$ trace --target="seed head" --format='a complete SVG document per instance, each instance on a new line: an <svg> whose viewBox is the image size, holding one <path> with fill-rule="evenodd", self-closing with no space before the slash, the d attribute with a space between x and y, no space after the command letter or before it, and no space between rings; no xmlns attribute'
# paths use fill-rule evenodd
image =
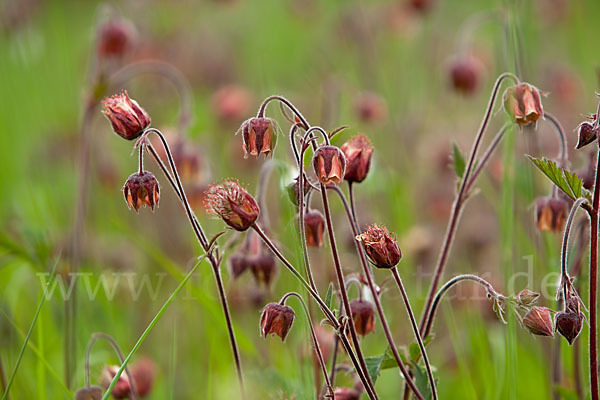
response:
<svg viewBox="0 0 600 400"><path fill-rule="evenodd" d="M263 309L260 322L260 327L261 333L265 338L270 334L276 334L284 341L293 323L295 313L291 307L277 303L269 303Z"/></svg>
<svg viewBox="0 0 600 400"><path fill-rule="evenodd" d="M565 224L569 210L569 206L567 202L560 198L547 197L537 198L535 210L537 227L540 231L561 232Z"/></svg>
<svg viewBox="0 0 600 400"><path fill-rule="evenodd" d="M325 145L320 147L315 151L312 162L316 176L322 184L326 185L331 183L338 184L343 180L345 173L347 161L345 155L337 146Z"/></svg>
<svg viewBox="0 0 600 400"><path fill-rule="evenodd" d="M341 149L345 155L347 160L347 164L344 179L350 182L362 182L366 177L369 171L373 149L367 137L362 134L353 137L341 146Z"/></svg>
<svg viewBox="0 0 600 400"><path fill-rule="evenodd" d="M276 145L278 126L274 119L263 117L256 117L248 120L243 123L241 127L243 142L244 159L249 155L258 157L259 155L264 154L267 158L274 150Z"/></svg>
<svg viewBox="0 0 600 400"><path fill-rule="evenodd" d="M366 253L372 263L379 268L391 268L397 265L402 257L402 253L396 240L389 232L385 226L372 225L368 227L366 231L355 238L363 244Z"/></svg>
<svg viewBox="0 0 600 400"><path fill-rule="evenodd" d="M103 112L110 122L115 133L127 140L132 140L138 138L150 124L151 120L148 114L139 106L137 102L128 96L127 91L124 91L119 94L114 95L103 100L103 104L104 108Z"/></svg>
<svg viewBox="0 0 600 400"><path fill-rule="evenodd" d="M144 171L131 174L123 186L123 191L126 202L129 208L133 207L136 212L145 204L154 211L154 207L159 203L159 186L157 180L151 172L145 171Z"/></svg>
<svg viewBox="0 0 600 400"><path fill-rule="evenodd" d="M320 211L313 209L309 209L304 215L304 220L306 241L308 246L313 247L319 247L323 245L323 240L325 225L325 221L324 217Z"/></svg>
<svg viewBox="0 0 600 400"><path fill-rule="evenodd" d="M539 118L543 117L543 109L540 92L537 88L527 83L523 83L507 88L503 97L504 104L504 108L507 113L514 122L521 126L525 126L531 123L536 124Z"/></svg>
<svg viewBox="0 0 600 400"><path fill-rule="evenodd" d="M208 213L219 216L227 224L231 227L239 231L245 231L254 224L259 214L259 208L254 198L245 190L240 185L236 180L225 180L221 184L210 186L205 193L205 207Z"/></svg>
<svg viewBox="0 0 600 400"><path fill-rule="evenodd" d="M523 319L523 324L532 334L542 336L548 336L553 337L553 333L554 329L551 313L553 311L545 307L539 307L535 306L527 313Z"/></svg>
<svg viewBox="0 0 600 400"><path fill-rule="evenodd" d="M357 333L363 336L374 331L375 329L375 314L373 305L370 302L362 300L354 300L350 302L351 314Z"/></svg>

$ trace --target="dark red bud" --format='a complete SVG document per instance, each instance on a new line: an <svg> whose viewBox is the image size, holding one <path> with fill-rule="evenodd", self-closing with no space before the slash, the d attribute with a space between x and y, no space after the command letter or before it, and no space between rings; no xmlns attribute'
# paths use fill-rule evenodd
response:
<svg viewBox="0 0 600 400"><path fill-rule="evenodd" d="M450 77L453 88L457 91L464 94L472 94L477 89L479 82L481 67L479 62L473 58L467 57L463 57L454 60L450 67Z"/></svg>
<svg viewBox="0 0 600 400"><path fill-rule="evenodd" d="M317 210L312 209L307 211L304 215L304 220L306 241L308 246L313 247L319 247L323 245L323 239L325 227L325 219L321 212Z"/></svg>
<svg viewBox="0 0 600 400"><path fill-rule="evenodd" d="M159 193L159 186L157 181L153 174L147 171L143 171L141 172L137 172L131 175L124 184L123 191L126 202L129 208L133 207L136 212L144 205L146 205L152 209L158 204L160 196Z"/></svg>
<svg viewBox="0 0 600 400"><path fill-rule="evenodd" d="M556 330L568 341L569 345L572 345L575 340L578 336L582 330L584 317L583 313L579 312L568 311L566 312L559 312L556 316L555 322L556 326Z"/></svg>
<svg viewBox="0 0 600 400"><path fill-rule="evenodd" d="M325 185L332 183L338 184L343 180L347 164L345 155L337 146L325 145L320 147L315 151L312 162L315 173L320 182Z"/></svg>
<svg viewBox="0 0 600 400"><path fill-rule="evenodd" d="M542 336L548 336L553 337L554 327L551 314L552 310L545 307L536 307L538 306L530 308L532 309L527 313L523 319L523 324L532 334Z"/></svg>
<svg viewBox="0 0 600 400"><path fill-rule="evenodd" d="M235 254L229 257L229 265L231 274L233 279L237 279L241 275L250 267L250 263L245 255L241 254Z"/></svg>
<svg viewBox="0 0 600 400"><path fill-rule="evenodd" d="M282 305L278 303L269 303L263 309L260 322L260 327L261 333L265 338L270 334L274 334L279 336L284 341L293 323L295 314L292 308L286 305Z"/></svg>
<svg viewBox="0 0 600 400"><path fill-rule="evenodd" d="M366 177L369 171L373 149L367 137L362 134L353 137L341 146L341 149L346 156L347 162L345 174L344 178L350 182L362 182Z"/></svg>
<svg viewBox="0 0 600 400"><path fill-rule="evenodd" d="M375 313L373 305L370 302L362 300L354 300L350 302L351 315L356 329L356 331L358 334L363 336L374 331L375 329Z"/></svg>
<svg viewBox="0 0 600 400"><path fill-rule="evenodd" d="M142 358L133 365L131 369L131 373L135 386L136 391L140 397L144 397L149 394L153 386L154 381L156 374L156 367L154 363L151 359L147 358Z"/></svg>
<svg viewBox="0 0 600 400"><path fill-rule="evenodd" d="M110 122L115 133L128 140L132 140L138 138L150 124L151 120L148 114L140 107L136 101L128 97L127 90L123 92L104 99L103 104L104 108L103 112Z"/></svg>
<svg viewBox="0 0 600 400"><path fill-rule="evenodd" d="M274 257L271 253L262 253L252 257L252 258L248 260L250 264L251 271L257 283L261 283L268 287L273 280L276 274L277 270L277 266L276 261Z"/></svg>
<svg viewBox="0 0 600 400"><path fill-rule="evenodd" d="M578 142L575 149L579 149L597 140L598 134L600 133L600 129L595 127L592 123L585 121L580 124L577 128L578 134Z"/></svg>
<svg viewBox="0 0 600 400"><path fill-rule="evenodd" d="M396 241L389 232L386 227L382 226L373 225L368 227L366 231L355 238L362 243L366 253L372 263L379 268L392 268L398 264L402 257L402 253L397 242Z"/></svg>
<svg viewBox="0 0 600 400"><path fill-rule="evenodd" d="M257 156L257 157L261 154L265 154L265 157L269 156L275 148L278 128L277 124L273 119L262 117L255 117L244 122L241 128L243 140L243 149L245 159L248 155Z"/></svg>
<svg viewBox="0 0 600 400"><path fill-rule="evenodd" d="M536 222L537 226L540 231L560 232L563 230L569 211L569 204L562 198L544 197L536 200L535 208Z"/></svg>
<svg viewBox="0 0 600 400"><path fill-rule="evenodd" d="M135 39L136 34L134 26L129 21L122 18L118 18L104 23L99 26L98 33L97 51L100 58L122 58L132 46Z"/></svg>

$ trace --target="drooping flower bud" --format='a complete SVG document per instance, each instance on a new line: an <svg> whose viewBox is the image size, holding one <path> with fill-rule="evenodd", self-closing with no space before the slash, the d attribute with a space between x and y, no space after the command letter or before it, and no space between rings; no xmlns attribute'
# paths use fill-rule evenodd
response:
<svg viewBox="0 0 600 400"><path fill-rule="evenodd" d="M295 313L291 307L277 303L269 303L263 309L260 322L260 327L261 333L265 338L270 334L274 334L279 336L284 341L293 323Z"/></svg>
<svg viewBox="0 0 600 400"><path fill-rule="evenodd" d="M132 140L138 138L150 124L151 120L148 114L139 106L137 102L128 96L127 91L123 92L104 99L103 104L104 108L103 112L110 122L115 133L127 140Z"/></svg>
<svg viewBox="0 0 600 400"><path fill-rule="evenodd" d="M584 121L577 127L578 137L578 142L575 149L579 149L593 142L598 139L598 134L600 134L600 129L590 122Z"/></svg>
<svg viewBox="0 0 600 400"><path fill-rule="evenodd" d="M140 398L147 396L150 392L153 386L154 381L156 374L156 367L154 363L151 359L147 358L142 358L133 365L131 369L131 373L135 386L135 388Z"/></svg>
<svg viewBox="0 0 600 400"><path fill-rule="evenodd" d="M569 206L567 202L560 198L547 197L537 198L535 206L536 223L539 230L542 231L561 232L565 224L569 210Z"/></svg>
<svg viewBox="0 0 600 400"><path fill-rule="evenodd" d="M548 336L553 337L554 328L551 313L553 311L545 307L539 307L535 306L527 313L523 319L524 326L528 329L531 334L542 336Z"/></svg>
<svg viewBox="0 0 600 400"><path fill-rule="evenodd" d="M478 87L481 70L481 65L474 57L461 57L454 60L450 66L450 70L449 71L451 83L455 90L463 94L472 94Z"/></svg>
<svg viewBox="0 0 600 400"><path fill-rule="evenodd" d="M117 382L112 391L113 398L118 399L125 399L129 397L131 393L131 385L128 377L124 372L119 378ZM119 366L104 366L100 380L103 387L108 388L119 370Z"/></svg>
<svg viewBox="0 0 600 400"><path fill-rule="evenodd" d="M236 180L225 180L221 184L210 186L206 192L205 203L205 207L208 213L219 216L231 227L239 231L245 231L255 222L259 214L259 208L254 198L245 190L240 185Z"/></svg>
<svg viewBox="0 0 600 400"><path fill-rule="evenodd" d="M535 125L539 118L543 117L543 109L540 92L537 88L527 83L523 83L507 88L503 97L504 105L504 109L513 121L521 126L525 126L531 123Z"/></svg>
<svg viewBox="0 0 600 400"><path fill-rule="evenodd" d="M249 268L251 264L250 264L248 259L245 255L241 254L235 254L229 257L229 269L233 279L237 279L241 275Z"/></svg>
<svg viewBox="0 0 600 400"><path fill-rule="evenodd" d="M517 296L517 300L521 305L525 306L529 306L535 303L540 295L539 293L534 292L527 289L523 289Z"/></svg>
<svg viewBox="0 0 600 400"><path fill-rule="evenodd" d="M325 185L332 183L338 184L343 180L347 164L345 155L337 146L325 145L320 147L315 151L312 162L315 173L320 182Z"/></svg>
<svg viewBox="0 0 600 400"><path fill-rule="evenodd" d="M325 227L325 219L321 212L314 209L309 209L304 215L304 220L306 241L308 246L313 247L319 247L323 245L323 239Z"/></svg>
<svg viewBox="0 0 600 400"><path fill-rule="evenodd" d="M355 238L363 244L366 253L372 263L379 268L391 268L397 265L402 257L402 253L396 240L389 232L385 226L372 225L368 227L366 231Z"/></svg>
<svg viewBox="0 0 600 400"><path fill-rule="evenodd" d="M99 27L98 32L97 51L100 58L122 58L131 47L135 39L136 33L134 26L131 22L123 18L116 18L102 23Z"/></svg>
<svg viewBox="0 0 600 400"><path fill-rule="evenodd" d="M341 149L346 156L347 162L344 179L350 182L362 182L366 177L369 171L373 149L367 137L362 134L353 137L341 146Z"/></svg>
<svg viewBox="0 0 600 400"><path fill-rule="evenodd" d="M293 204L297 206L300 204L300 199L299 176L294 179L294 180L291 184L287 185L286 188L289 197ZM306 175L304 175L303 182L304 189L303 194L305 197L309 191L311 186L307 179Z"/></svg>
<svg viewBox="0 0 600 400"><path fill-rule="evenodd" d="M278 127L276 121L270 118L262 117L256 117L248 120L243 123L241 127L243 142L244 159L249 155L258 156L264 153L266 158L271 154L274 149L276 144Z"/></svg>
<svg viewBox="0 0 600 400"><path fill-rule="evenodd" d="M343 387L339 387L334 390L334 400L360 400L361 396L360 392L353 388Z"/></svg>
<svg viewBox="0 0 600 400"><path fill-rule="evenodd" d="M581 332L583 326L584 314L579 311L576 312L572 311L558 312L555 319L556 329L568 342L571 346L575 340Z"/></svg>
<svg viewBox="0 0 600 400"><path fill-rule="evenodd" d="M129 208L133 207L136 212L145 204L154 211L154 207L159 203L159 185L154 175L150 172L146 171L132 173L125 183L123 189L124 197Z"/></svg>
<svg viewBox="0 0 600 400"><path fill-rule="evenodd" d="M360 120L366 123L374 123L383 120L387 117L387 105L384 99L381 98L378 94L371 92L365 92L358 95L354 103L354 110Z"/></svg>
<svg viewBox="0 0 600 400"><path fill-rule="evenodd" d="M356 329L356 331L358 334L363 336L374 331L375 329L375 313L373 305L370 302L362 300L354 300L350 302L351 315Z"/></svg>
<svg viewBox="0 0 600 400"><path fill-rule="evenodd" d="M254 277L257 283L261 284L261 283L268 287L269 287L275 276L277 271L277 264L275 259L272 253L268 252L261 251L261 253L254 256L249 260L252 274Z"/></svg>
<svg viewBox="0 0 600 400"><path fill-rule="evenodd" d="M86 387L78 390L75 394L75 400L101 400L104 393L104 389L103 391L102 388L95 386L89 386L91 387Z"/></svg>

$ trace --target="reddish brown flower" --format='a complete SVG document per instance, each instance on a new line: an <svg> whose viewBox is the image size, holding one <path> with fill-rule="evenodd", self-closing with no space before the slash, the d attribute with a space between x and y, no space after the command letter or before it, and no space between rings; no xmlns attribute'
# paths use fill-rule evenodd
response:
<svg viewBox="0 0 600 400"><path fill-rule="evenodd" d="M577 128L578 134L578 142L575 149L579 149L595 141L600 133L600 129L592 123L587 121L583 121Z"/></svg>
<svg viewBox="0 0 600 400"><path fill-rule="evenodd" d="M569 206L567 202L561 198L545 197L536 199L535 209L536 221L537 226L540 231L561 232L565 224L569 210Z"/></svg>
<svg viewBox="0 0 600 400"><path fill-rule="evenodd" d="M277 265L273 254L269 252L261 251L262 252L252 257L247 261L249 261L252 274L257 282L257 283L261 283L268 287L271 283L276 274L277 270Z"/></svg>
<svg viewBox="0 0 600 400"><path fill-rule="evenodd" d="M525 126L531 123L535 125L539 118L543 117L543 109L540 92L537 88L527 83L522 83L508 88L505 92L503 98L504 104L504 108L513 121L521 126Z"/></svg>
<svg viewBox="0 0 600 400"><path fill-rule="evenodd" d="M205 172L205 161L203 158L201 150L192 144L179 138L171 148L171 153L181 179L188 182L195 182L199 180Z"/></svg>
<svg viewBox="0 0 600 400"><path fill-rule="evenodd" d="M325 221L324 217L320 211L311 209L304 214L304 220L306 241L308 246L313 247L319 247L323 245L323 238L325 226Z"/></svg>
<svg viewBox="0 0 600 400"><path fill-rule="evenodd" d="M373 305L370 302L362 300L354 300L350 302L351 314L357 333L363 336L374 331L375 329L375 314Z"/></svg>
<svg viewBox="0 0 600 400"><path fill-rule="evenodd" d="M386 227L382 226L373 225L368 227L366 231L355 238L363 244L366 253L372 263L379 268L391 268L397 265L402 257L402 253L396 240L389 232Z"/></svg>
<svg viewBox="0 0 600 400"><path fill-rule="evenodd" d="M360 134L353 137L341 146L341 149L345 155L347 160L347 164L344 179L350 182L362 182L366 177L369 171L373 149L367 137L362 134Z"/></svg>
<svg viewBox="0 0 600 400"><path fill-rule="evenodd" d="M387 114L387 103L380 96L372 92L365 92L358 95L354 103L354 111L363 122L372 123L380 121L386 118Z"/></svg>
<svg viewBox="0 0 600 400"><path fill-rule="evenodd" d="M343 387L339 387L341 388L336 388L334 391L334 400L360 400L361 396L360 392L353 388Z"/></svg>
<svg viewBox="0 0 600 400"><path fill-rule="evenodd" d="M261 333L265 338L270 334L276 334L284 341L293 323L295 313L291 307L277 303L269 303L263 309L260 322L260 327Z"/></svg>
<svg viewBox="0 0 600 400"><path fill-rule="evenodd" d="M267 158L275 148L277 137L278 126L275 120L263 117L256 117L248 120L243 123L241 128L243 141L243 149L245 159L248 155L257 156L264 154Z"/></svg>
<svg viewBox="0 0 600 400"><path fill-rule="evenodd" d="M151 172L145 171L132 173L125 183L123 189L124 197L129 208L133 207L136 212L145 204L153 210L159 201L159 186L157 180Z"/></svg>
<svg viewBox="0 0 600 400"><path fill-rule="evenodd" d="M584 314L580 312L567 311L565 312L559 312L556 316L555 321L556 329L568 342L571 346L575 340L581 332L583 326Z"/></svg>
<svg viewBox="0 0 600 400"><path fill-rule="evenodd" d="M131 47L135 39L136 34L135 29L131 22L122 18L118 18L106 22L100 25L98 31L97 51L100 58L120 58L124 56Z"/></svg>
<svg viewBox="0 0 600 400"><path fill-rule="evenodd" d="M226 180L221 184L210 186L206 192L205 203L205 207L208 213L219 216L231 227L239 231L244 231L254 224L259 214L259 208L254 198L245 190L240 185L237 181L231 180Z"/></svg>
<svg viewBox="0 0 600 400"><path fill-rule="evenodd" d="M229 257L229 269L233 279L237 279L241 275L249 268L250 268L251 264L246 256L243 254L238 253L233 255Z"/></svg>
<svg viewBox="0 0 600 400"><path fill-rule="evenodd" d="M320 147L315 151L312 162L315 173L320 182L325 185L332 183L339 184L344 177L347 163L345 155L337 146L325 145Z"/></svg>
<svg viewBox="0 0 600 400"><path fill-rule="evenodd" d="M75 400L101 400L104 393L104 391L101 387L94 386L84 388L80 389L75 393Z"/></svg>
<svg viewBox="0 0 600 400"><path fill-rule="evenodd" d="M150 124L151 120L148 114L139 106L137 102L128 96L127 91L123 92L104 99L103 104L104 108L103 112L110 122L115 133L128 140L132 140L138 138Z"/></svg>
<svg viewBox="0 0 600 400"><path fill-rule="evenodd" d="M481 70L481 65L475 58L469 57L462 57L454 60L450 66L450 78L453 88L457 91L464 94L472 94L477 89L479 82Z"/></svg>
<svg viewBox="0 0 600 400"><path fill-rule="evenodd" d="M128 376L124 373L122 373L112 391L113 398L118 399L127 399L130 395L131 389L131 385ZM106 388L108 388L119 370L119 366L105 366L102 372L100 380L101 384Z"/></svg>
<svg viewBox="0 0 600 400"><path fill-rule="evenodd" d="M134 382L136 391L140 397L144 397L149 394L153 386L154 381L156 374L156 367L154 363L151 359L147 358L143 358L139 360L132 366L131 371L132 378Z"/></svg>
<svg viewBox="0 0 600 400"><path fill-rule="evenodd" d="M238 85L227 85L220 88L212 97L212 102L213 108L220 120L230 122L235 122L239 123L249 113L251 104L251 94L245 88Z"/></svg>
<svg viewBox="0 0 600 400"><path fill-rule="evenodd" d="M528 329L531 334L542 336L548 336L553 337L554 328L551 313L553 311L545 307L536 307L538 306L530 308L532 309L527 313L523 319L524 326Z"/></svg>

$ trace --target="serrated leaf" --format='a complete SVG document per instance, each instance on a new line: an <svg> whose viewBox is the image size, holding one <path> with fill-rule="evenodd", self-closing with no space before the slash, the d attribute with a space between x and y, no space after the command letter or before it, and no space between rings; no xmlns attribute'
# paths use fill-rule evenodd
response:
<svg viewBox="0 0 600 400"><path fill-rule="evenodd" d="M454 170L456 174L459 178L462 178L464 174L465 168L466 165L465 160L457 145L453 141L452 146L452 158L453 162Z"/></svg>
<svg viewBox="0 0 600 400"><path fill-rule="evenodd" d="M591 193L583 187L583 180L576 174L560 167L554 161L543 158L539 159L528 155L528 157L557 187L574 200L583 196L591 202Z"/></svg>
<svg viewBox="0 0 600 400"><path fill-rule="evenodd" d="M374 384L379 376L381 368L381 365L386 355L384 354L380 356L365 357L365 362L369 376L370 376L373 383Z"/></svg>
<svg viewBox="0 0 600 400"><path fill-rule="evenodd" d="M331 309L333 296L333 283L330 282L324 301L327 307Z"/></svg>
<svg viewBox="0 0 600 400"><path fill-rule="evenodd" d="M429 385L429 380L426 372L424 368L421 368L417 363L412 363L412 370L415 377L415 384L422 395L426 399L432 399L432 391Z"/></svg>

